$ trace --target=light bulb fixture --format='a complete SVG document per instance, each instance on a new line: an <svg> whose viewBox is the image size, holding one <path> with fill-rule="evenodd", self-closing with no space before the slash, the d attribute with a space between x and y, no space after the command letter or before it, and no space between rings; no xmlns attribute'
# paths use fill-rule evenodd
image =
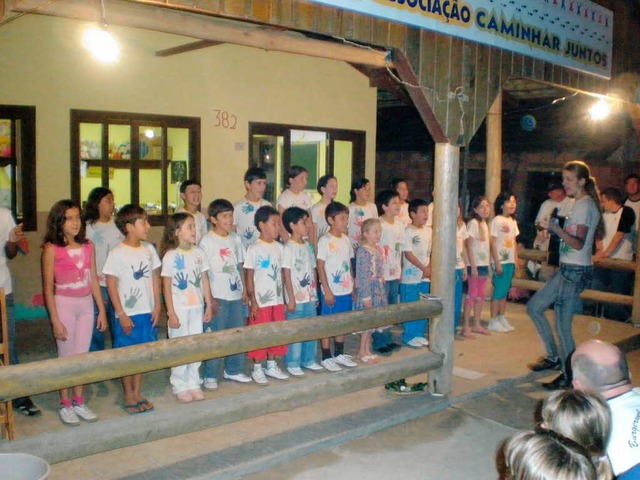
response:
<svg viewBox="0 0 640 480"><path fill-rule="evenodd" d="M145 130L144 134L146 138L151 139L155 138L155 133L153 129L149 129Z"/></svg>
<svg viewBox="0 0 640 480"><path fill-rule="evenodd" d="M611 112L611 105L604 99L600 99L594 104L592 106L589 111L589 115L593 121L600 121L608 117Z"/></svg>
<svg viewBox="0 0 640 480"><path fill-rule="evenodd" d="M85 32L83 40L85 46L95 58L104 63L114 63L119 59L120 53L120 49L115 39L107 29L106 12L104 0L101 0L102 24L102 28L90 28Z"/></svg>

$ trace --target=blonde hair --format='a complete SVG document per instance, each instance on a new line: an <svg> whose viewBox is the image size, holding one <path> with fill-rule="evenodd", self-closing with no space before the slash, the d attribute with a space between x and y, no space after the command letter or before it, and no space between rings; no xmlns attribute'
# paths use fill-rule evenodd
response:
<svg viewBox="0 0 640 480"><path fill-rule="evenodd" d="M576 443L550 430L522 432L518 433L509 439L505 445L504 454L509 480L597 480L596 470L586 451Z"/></svg>
<svg viewBox="0 0 640 480"><path fill-rule="evenodd" d="M364 234L372 229L374 225L378 225L381 226L381 222L379 218L370 218L366 220L362 223L361 230L361 242L364 241Z"/></svg>
<svg viewBox="0 0 640 480"><path fill-rule="evenodd" d="M591 176L589 166L584 161L578 160L568 161L562 169L576 174L577 180L584 179L585 183L584 189L593 200L600 214L600 218L595 233L595 239L602 239L604 236L604 225L602 217L602 209L600 201L600 196L595 177Z"/></svg>
<svg viewBox="0 0 640 480"><path fill-rule="evenodd" d="M545 427L554 431L574 441L583 447L589 454L597 470L598 480L607 480L612 478L611 466L606 456L606 448L610 437L611 421L611 412L606 400L598 394L572 390L554 392L545 399L542 406L541 414Z"/></svg>

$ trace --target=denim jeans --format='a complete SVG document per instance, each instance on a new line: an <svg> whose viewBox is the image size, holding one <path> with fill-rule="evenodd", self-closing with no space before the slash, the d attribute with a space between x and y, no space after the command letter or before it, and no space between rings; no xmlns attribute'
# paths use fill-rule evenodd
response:
<svg viewBox="0 0 640 480"><path fill-rule="evenodd" d="M548 281L527 303L527 312L533 321L541 339L544 350L547 357L559 357L563 365L563 372L567 373L567 360L575 348L575 342L572 331L572 321L575 310L575 306L580 293L590 284L593 277L593 266L561 264L559 269ZM555 322L555 328L559 344L559 350L556 344L550 325L544 313L551 304L554 304Z"/></svg>
<svg viewBox="0 0 640 480"><path fill-rule="evenodd" d="M592 289L598 290L626 295L630 295L633 289L634 277L634 272L618 271L601 268L596 268L594 271L594 278L592 284ZM604 304L604 316L607 318L622 321L627 321L630 315L630 307L624 305L614 304Z"/></svg>
<svg viewBox="0 0 640 480"><path fill-rule="evenodd" d="M462 311L463 293L463 275L464 269L455 269L455 278L454 301L454 333L459 324Z"/></svg>
<svg viewBox="0 0 640 480"><path fill-rule="evenodd" d="M224 329L235 328L244 326L243 307L241 299L232 301L220 299L216 299L219 305L219 309L211 321L203 324L204 332L220 331ZM210 378L219 379L220 362L224 359L224 370L230 375L236 375L240 373L244 373L245 354L241 353L226 357L207 360L204 362L204 378Z"/></svg>
<svg viewBox="0 0 640 480"><path fill-rule="evenodd" d="M297 368L310 365L316 362L318 340L311 340L304 342L290 344L285 359L287 367ZM304 303L297 303L295 312L291 313L286 310L286 321L303 318L316 316L316 309L315 302L306 302Z"/></svg>
<svg viewBox="0 0 640 480"><path fill-rule="evenodd" d="M386 346L392 342L393 338L391 329L386 329L380 332L372 332L372 349L379 349ZM391 280L389 281L385 281L385 290L387 294L387 301L389 305L398 304L399 280Z"/></svg>
<svg viewBox="0 0 640 480"><path fill-rule="evenodd" d="M400 284L400 303L409 303L419 301L420 297L420 293L426 294L430 293L430 282L422 281L423 282L412 284ZM427 318L405 322L402 325L403 330L402 337L402 342L407 343L417 337L425 337L427 326Z"/></svg>
<svg viewBox="0 0 640 480"><path fill-rule="evenodd" d="M115 311L108 293L107 287L101 287L101 291L105 306L109 334L111 338L112 346L114 342L113 331L114 333ZM94 304L94 326L92 334L91 342L89 351L101 351L105 349L105 332L100 332L97 328L98 307Z"/></svg>

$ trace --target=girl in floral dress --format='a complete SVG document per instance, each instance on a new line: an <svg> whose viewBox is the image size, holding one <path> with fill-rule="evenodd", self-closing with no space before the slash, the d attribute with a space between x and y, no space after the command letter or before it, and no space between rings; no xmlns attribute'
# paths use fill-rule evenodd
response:
<svg viewBox="0 0 640 480"><path fill-rule="evenodd" d="M356 250L356 301L354 307L355 311L367 308L378 307L387 305L387 301L385 289L382 249L379 245L382 233L381 221L376 218L369 218L362 224L360 248ZM360 346L357 356L363 363L378 363L378 357L371 352L371 337L372 329L361 332Z"/></svg>

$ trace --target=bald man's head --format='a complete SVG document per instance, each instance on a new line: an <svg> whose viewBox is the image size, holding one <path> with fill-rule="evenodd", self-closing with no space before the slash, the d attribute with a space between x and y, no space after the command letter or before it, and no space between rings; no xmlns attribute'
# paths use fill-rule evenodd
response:
<svg viewBox="0 0 640 480"><path fill-rule="evenodd" d="M619 394L617 390L622 386L630 386L629 372L626 358L619 348L614 345L596 340L589 340L578 347L573 354L571 362L575 388L580 390L597 391L607 398Z"/></svg>

